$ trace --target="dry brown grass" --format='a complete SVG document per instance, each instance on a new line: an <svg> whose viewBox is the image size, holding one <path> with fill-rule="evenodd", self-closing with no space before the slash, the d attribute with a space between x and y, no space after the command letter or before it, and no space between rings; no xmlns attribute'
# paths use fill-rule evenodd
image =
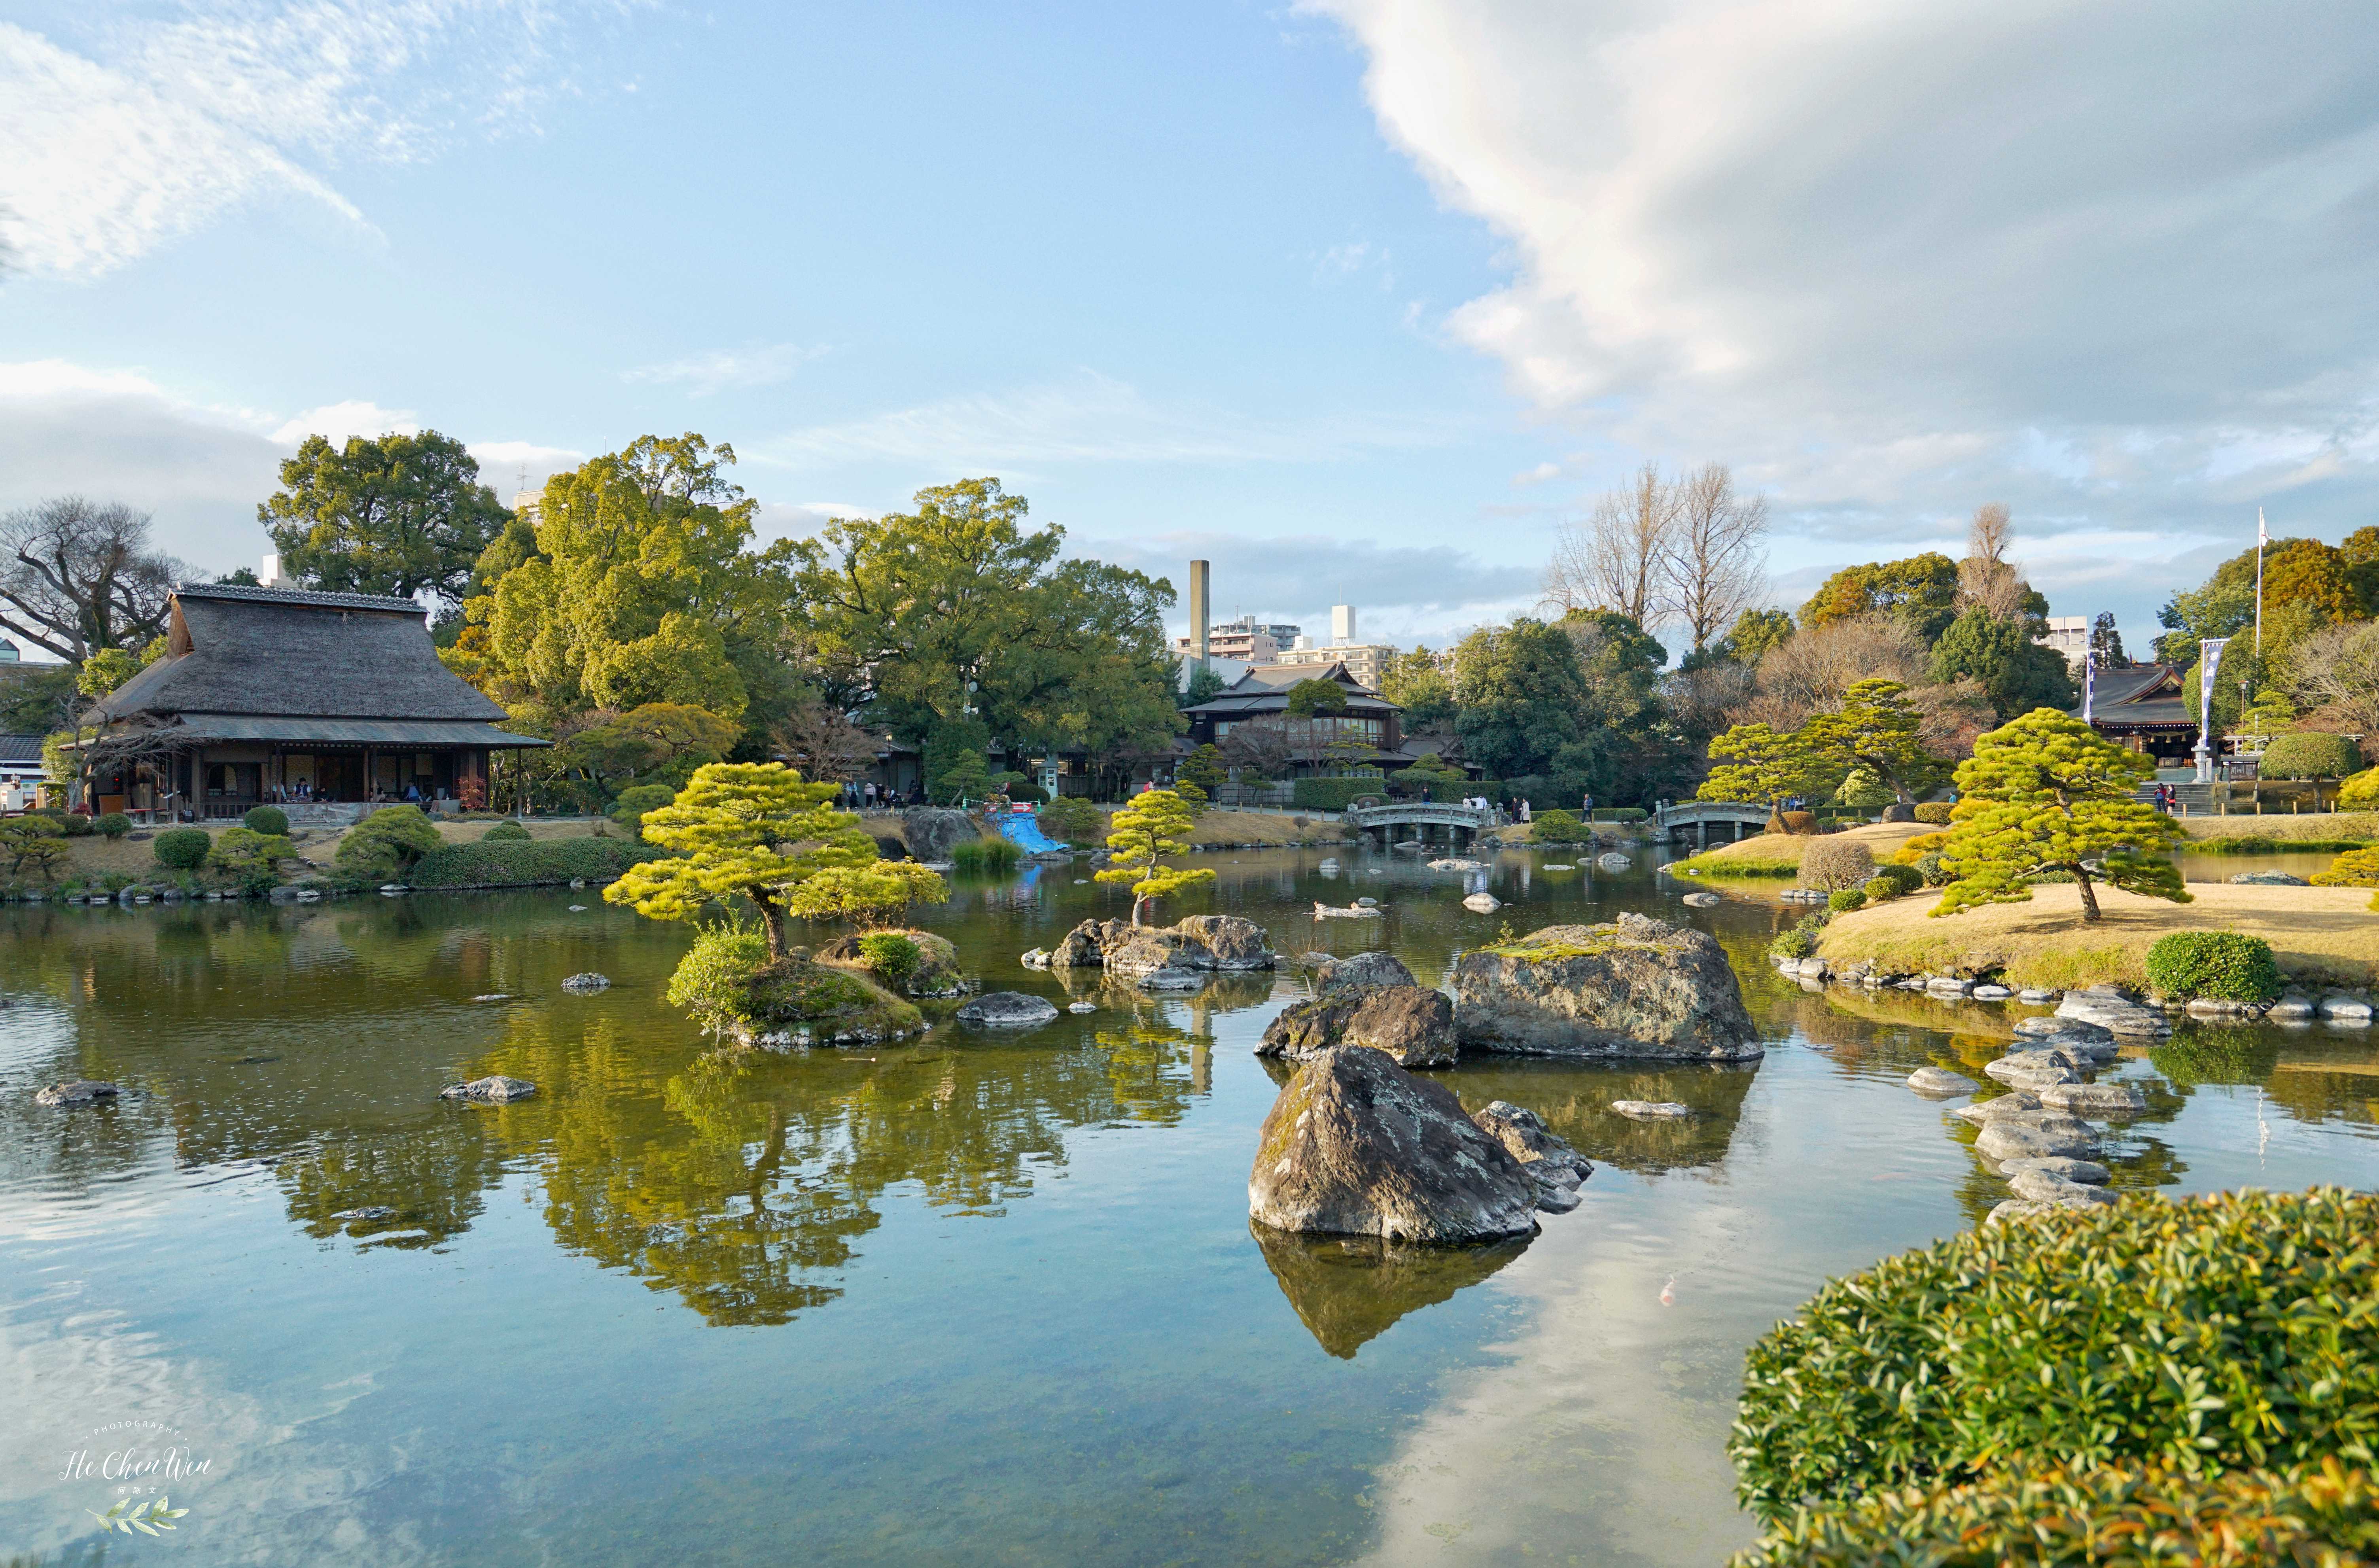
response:
<svg viewBox="0 0 2379 1568"><path fill-rule="evenodd" d="M1805 849L1821 839L1865 844L1874 860L1880 864L1913 838L1940 829L1928 824L1871 824L1836 835L1817 836L1763 834L1711 849L1685 862L1708 874L1723 875L1730 864L1757 875L1766 868L1798 868Z"/></svg>
<svg viewBox="0 0 2379 1568"><path fill-rule="evenodd" d="M89 880L113 874L140 878L155 875L163 870L156 862L152 845L155 830L137 830L149 836L112 840L96 834L68 839L68 862L56 878L62 883L78 875ZM301 858L317 866L329 866L345 829L298 828L292 833ZM532 820L525 823L532 838L543 839L590 837L597 824L592 819ZM451 843L474 842L497 824L491 820L462 822L440 821L437 825L442 838ZM216 822L201 825L214 838L239 825L235 822ZM624 837L620 827L606 821L601 824L607 832Z"/></svg>
<svg viewBox="0 0 2379 1568"><path fill-rule="evenodd" d="M2293 839L2379 841L2379 811L2322 814L2245 815L2197 815L2180 819L2180 825L2192 839L2258 838L2278 840Z"/></svg>
<svg viewBox="0 0 2379 1568"><path fill-rule="evenodd" d="M1318 814L1307 814L1307 827L1298 828L1295 818L1299 814L1214 807L1201 815L1192 829L1190 841L1199 845L1253 844L1272 847L1317 842L1338 843L1343 830L1336 824L1322 820Z"/></svg>
<svg viewBox="0 0 2379 1568"><path fill-rule="evenodd" d="M2058 989L2108 983L2144 986L2146 952L2160 936L2184 930L2229 930L2268 940L2285 975L2336 983L2368 984L2379 980L2379 920L2366 889L2192 884L2192 903L2179 904L2101 887L2095 890L2105 917L2095 924L2083 922L2078 888L2071 885L2042 885L2028 903L1987 906L1938 919L1929 917L1938 897L1929 890L1832 918L1820 938L1818 953L1834 963L1868 959L1895 971L1971 974L1998 970L2010 983Z"/></svg>

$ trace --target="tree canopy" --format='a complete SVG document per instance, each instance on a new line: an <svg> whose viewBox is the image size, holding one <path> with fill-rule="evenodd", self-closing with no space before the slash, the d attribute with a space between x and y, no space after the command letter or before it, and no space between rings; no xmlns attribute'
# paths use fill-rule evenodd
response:
<svg viewBox="0 0 2379 1568"><path fill-rule="evenodd" d="M1955 778L1962 797L1940 855L1952 878L1932 914L1939 917L1987 903L2030 901L2034 876L2063 872L2078 885L2085 923L2101 919L2094 885L2100 880L2125 890L2181 902L2191 901L2177 867L2164 853L2185 838L2177 822L2131 796L2139 784L2154 778L2154 759L2107 742L2083 722L2047 709L2037 709L1977 739L1974 756L1960 766Z"/></svg>
<svg viewBox="0 0 2379 1568"><path fill-rule="evenodd" d="M258 516L279 550L284 571L322 590L412 597L424 589L458 603L470 588L477 561L511 519L491 488L477 483L478 466L462 441L433 429L416 435L394 431L376 438L351 437L337 449L323 435L310 435L280 468L281 488L258 507Z"/></svg>
<svg viewBox="0 0 2379 1568"><path fill-rule="evenodd" d="M1778 732L1769 724L1755 722L1732 728L1710 742L1709 755L1716 765L1696 791L1697 800L1766 804L1773 814L1786 799L1822 793L1838 781L1816 749L1801 732Z"/></svg>
<svg viewBox="0 0 2379 1568"><path fill-rule="evenodd" d="M1905 621L1926 645L1936 641L1958 613L1960 573L1958 563L1940 552L1927 552L1904 560L1844 567L1825 581L1801 609L1799 621L1804 629L1821 626L1831 621L1886 611Z"/></svg>
<svg viewBox="0 0 2379 1568"><path fill-rule="evenodd" d="M2308 612L2302 629L2379 614L2379 574L2360 557L2313 539L2288 538L2273 541L2264 551L2266 655L2278 652L2272 635L2274 612L2281 607L2299 606ZM2158 613L2158 622L2168 630L2156 641L2156 657L2183 666L2196 659L2199 641L2252 632L2255 619L2256 551L2251 549L2225 561L2197 588L2175 593ZM2360 551L2362 535L2358 532L2348 543ZM2369 546L2373 559L2379 561L2379 539Z"/></svg>
<svg viewBox="0 0 2379 1568"><path fill-rule="evenodd" d="M1979 604L1962 612L1940 635L1932 651L1931 669L1934 681L1946 685L1966 677L1979 681L1997 716L2003 721L2037 707L2071 708L2080 700L2065 657L2058 651L2034 640L2033 630L2025 620L1998 616Z"/></svg>
<svg viewBox="0 0 2379 1568"><path fill-rule="evenodd" d="M1132 924L1141 925L1143 909L1153 900L1216 879L1212 868L1185 868L1164 865L1162 857L1188 853L1187 837L1195 825L1190 804L1170 790L1148 790L1136 795L1109 819L1107 843L1112 854L1110 864L1093 874L1101 883L1129 883L1133 898Z"/></svg>
<svg viewBox="0 0 2379 1568"><path fill-rule="evenodd" d="M1845 691L1841 709L1813 716L1804 728L1803 738L1830 774L1869 776L1901 798L1931 787L1940 773L1921 744L1922 715L1901 681L1875 679L1855 682Z"/></svg>
<svg viewBox="0 0 2379 1568"><path fill-rule="evenodd" d="M98 649L141 647L163 632L174 583L188 573L180 561L151 548L148 514L126 505L66 495L0 517L0 626L70 663L78 664Z"/></svg>

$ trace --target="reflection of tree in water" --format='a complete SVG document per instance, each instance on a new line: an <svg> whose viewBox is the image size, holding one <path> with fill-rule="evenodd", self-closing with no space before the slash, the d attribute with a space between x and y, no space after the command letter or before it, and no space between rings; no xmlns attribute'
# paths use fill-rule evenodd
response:
<svg viewBox="0 0 2379 1568"><path fill-rule="evenodd" d="M438 1116L427 1127L388 1129L377 1135L341 1135L322 1140L279 1164L276 1172L291 1217L319 1240L344 1235L383 1248L424 1248L438 1245L468 1229L484 1208L485 1193L501 1180L504 1170L486 1124L507 1114L507 1109L460 1109ZM392 1214L359 1212L385 1209Z"/></svg>
<svg viewBox="0 0 2379 1568"><path fill-rule="evenodd" d="M1437 1248L1394 1247L1375 1237L1298 1235L1250 1222L1250 1229L1290 1306L1323 1349L1334 1357L1352 1359L1360 1347L1412 1311L1444 1301L1460 1290L1486 1279L1519 1255L1532 1238L1523 1237L1484 1246Z"/></svg>
<svg viewBox="0 0 2379 1568"><path fill-rule="evenodd" d="M542 1018L524 1018L480 1067L538 1082L538 1098L504 1108L498 1136L538 1160L549 1222L563 1243L678 1294L714 1324L777 1324L837 1297L858 1238L880 1223L876 1201L892 1185L915 1182L936 1208L991 1216L1032 1189L1032 1166L1063 1164L1067 1131L1126 1116L1162 1122L1177 1120L1190 1091L1182 1046L1162 1042L1140 1047L1168 1059L1117 1070L1118 1051L980 1044L942 1051L815 1052L788 1058L750 1052L699 1052L630 1038L610 1022L562 1031Z"/></svg>
<svg viewBox="0 0 2379 1568"><path fill-rule="evenodd" d="M1164 1004L1145 999L1136 1001L1120 1026L1097 1030L1093 1038L1105 1057L1107 1074L1118 1108L1131 1119L1171 1125L1178 1120L1186 1104L1185 1091L1203 1093L1211 1072L1211 1040L1194 1039L1190 1032L1165 1020Z"/></svg>
<svg viewBox="0 0 2379 1568"><path fill-rule="evenodd" d="M1758 1065L1733 1066L1629 1063L1588 1066L1524 1057L1467 1057L1459 1069L1440 1079L1472 1113L1498 1098L1535 1110L1553 1131L1592 1160L1647 1174L1713 1164L1724 1159ZM1690 1119L1638 1122L1609 1109L1612 1101L1680 1102L1697 1112Z"/></svg>

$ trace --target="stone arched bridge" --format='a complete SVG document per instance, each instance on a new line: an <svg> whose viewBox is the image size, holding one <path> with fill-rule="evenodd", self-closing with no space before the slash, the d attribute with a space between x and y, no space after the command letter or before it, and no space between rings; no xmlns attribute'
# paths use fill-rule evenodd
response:
<svg viewBox="0 0 2379 1568"><path fill-rule="evenodd" d="M1730 841L1760 834L1770 819L1770 808L1766 804L1709 801L1687 801L1662 806L1652 818L1657 836L1664 837L1674 845L1691 841L1698 850L1714 841Z"/></svg>
<svg viewBox="0 0 2379 1568"><path fill-rule="evenodd" d="M1343 824L1377 837L1383 846L1412 838L1427 841L1442 832L1453 849L1466 848L1471 836L1494 826L1494 811L1446 802L1414 802L1367 807L1351 807L1343 814Z"/></svg>

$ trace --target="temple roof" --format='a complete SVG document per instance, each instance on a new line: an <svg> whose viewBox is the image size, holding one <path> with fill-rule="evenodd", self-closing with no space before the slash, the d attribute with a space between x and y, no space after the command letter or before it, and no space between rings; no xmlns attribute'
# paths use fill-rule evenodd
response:
<svg viewBox="0 0 2379 1568"><path fill-rule="evenodd" d="M1189 714L1234 718L1285 712L1290 689L1304 680L1327 680L1338 685L1347 694L1346 713L1378 718L1402 711L1399 706L1388 701L1353 677L1342 661L1325 667L1265 665L1252 666L1245 676L1214 698L1186 710Z"/></svg>
<svg viewBox="0 0 2379 1568"><path fill-rule="evenodd" d="M2094 728L2197 727L2197 721L2188 711L2182 694L2183 670L2167 663L2101 668L2095 673L2091 721ZM2083 717L2079 706L2069 711L2069 717Z"/></svg>

